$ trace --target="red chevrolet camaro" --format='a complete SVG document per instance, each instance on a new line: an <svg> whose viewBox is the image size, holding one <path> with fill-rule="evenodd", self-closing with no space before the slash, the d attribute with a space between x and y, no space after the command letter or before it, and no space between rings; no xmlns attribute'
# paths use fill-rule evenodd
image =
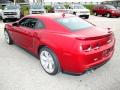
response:
<svg viewBox="0 0 120 90"><path fill-rule="evenodd" d="M115 40L113 32L108 29L105 29L99 28L92 24L78 17L71 15L67 14L60 15L62 14L46 14L42 15L35 15L27 16L16 22L7 24L5 25L4 36L5 34L5 39L8 44L12 44L14 43L25 49L33 54L38 57L39 57L41 65L46 72L51 75L55 75L56 74L60 71L73 74L79 74L83 73L88 70L93 69L104 64L106 62L112 57L114 50Z"/></svg>

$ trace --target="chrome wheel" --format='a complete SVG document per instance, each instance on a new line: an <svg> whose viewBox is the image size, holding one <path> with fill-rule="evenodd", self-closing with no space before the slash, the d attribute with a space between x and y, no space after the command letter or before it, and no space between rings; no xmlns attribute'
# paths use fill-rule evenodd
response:
<svg viewBox="0 0 120 90"><path fill-rule="evenodd" d="M97 16L97 14L98 13L94 12L94 15Z"/></svg>
<svg viewBox="0 0 120 90"><path fill-rule="evenodd" d="M111 16L110 13L106 13L108 14L105 16L109 18Z"/></svg>
<svg viewBox="0 0 120 90"><path fill-rule="evenodd" d="M10 39L7 31L4 32L5 37L5 41L9 44L10 43Z"/></svg>
<svg viewBox="0 0 120 90"><path fill-rule="evenodd" d="M41 64L45 71L49 73L53 73L55 69L55 64L52 56L48 51L44 50L45 51L41 51L40 56Z"/></svg>

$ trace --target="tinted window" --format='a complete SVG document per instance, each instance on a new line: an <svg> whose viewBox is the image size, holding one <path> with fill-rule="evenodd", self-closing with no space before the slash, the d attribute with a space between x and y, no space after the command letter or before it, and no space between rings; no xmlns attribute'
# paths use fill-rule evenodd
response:
<svg viewBox="0 0 120 90"><path fill-rule="evenodd" d="M37 19L27 18L24 19L19 22L20 27L21 26L32 28L34 29L37 22Z"/></svg>
<svg viewBox="0 0 120 90"><path fill-rule="evenodd" d="M104 6L100 6L99 9L104 9Z"/></svg>
<svg viewBox="0 0 120 90"><path fill-rule="evenodd" d="M106 5L107 9L117 9L115 7L110 5Z"/></svg>
<svg viewBox="0 0 120 90"><path fill-rule="evenodd" d="M58 22L71 30L74 31L87 28L94 26L93 25L84 20L79 18L80 17L70 17L68 18L63 18L57 19L57 23Z"/></svg>

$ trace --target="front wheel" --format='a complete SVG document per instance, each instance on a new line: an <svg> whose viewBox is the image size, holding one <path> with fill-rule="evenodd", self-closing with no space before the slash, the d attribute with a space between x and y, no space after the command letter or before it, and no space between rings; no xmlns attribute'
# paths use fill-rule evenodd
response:
<svg viewBox="0 0 120 90"><path fill-rule="evenodd" d="M13 42L7 30L4 31L5 40L9 45L13 44Z"/></svg>
<svg viewBox="0 0 120 90"><path fill-rule="evenodd" d="M88 16L85 16L85 19L88 19L89 18L89 14Z"/></svg>
<svg viewBox="0 0 120 90"><path fill-rule="evenodd" d="M59 64L57 57L53 51L46 47L44 47L40 50L40 54L39 57L40 55L40 60L42 68L46 71L44 72L46 72L51 75L54 75L58 73L60 69Z"/></svg>

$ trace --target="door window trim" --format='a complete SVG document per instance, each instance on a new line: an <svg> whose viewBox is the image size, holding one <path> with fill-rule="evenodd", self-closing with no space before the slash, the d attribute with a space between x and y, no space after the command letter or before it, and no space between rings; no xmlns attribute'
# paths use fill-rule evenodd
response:
<svg viewBox="0 0 120 90"><path fill-rule="evenodd" d="M21 27L27 28L35 30L44 29L45 27L45 25L42 20L35 18L29 17L25 17L27 18L24 18L18 22ZM29 27L20 25L20 22L25 19L36 19L36 23L34 27L34 28ZM36 28L36 25L39 23L37 22L41 22L43 26L43 28Z"/></svg>

